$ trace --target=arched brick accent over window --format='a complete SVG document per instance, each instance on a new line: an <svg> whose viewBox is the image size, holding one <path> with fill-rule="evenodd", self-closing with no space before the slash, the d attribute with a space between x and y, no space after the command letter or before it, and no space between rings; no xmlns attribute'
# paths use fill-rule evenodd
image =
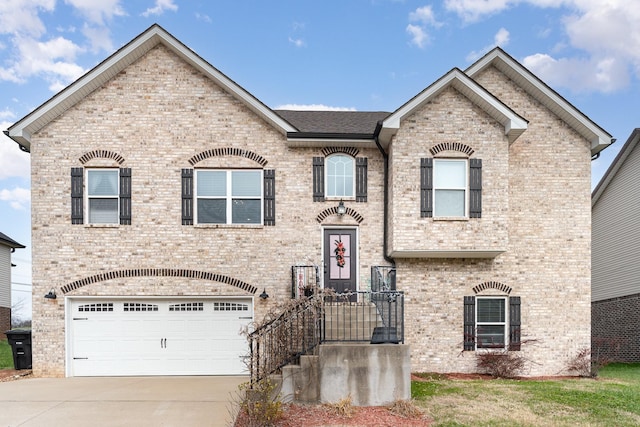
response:
<svg viewBox="0 0 640 427"><path fill-rule="evenodd" d="M326 147L321 150L321 151L324 157L326 157L332 154L339 153L344 153L349 155L353 157L356 157L359 152L359 149L352 147Z"/></svg>
<svg viewBox="0 0 640 427"><path fill-rule="evenodd" d="M238 148L226 147L210 149L198 154L189 159L189 162L192 166L199 162L211 157L228 156L232 156L243 157L254 161L264 168L267 165L268 161L263 157L251 151Z"/></svg>
<svg viewBox="0 0 640 427"><path fill-rule="evenodd" d="M83 165L95 158L106 158L111 159L115 161L119 164L124 163L125 159L117 153L111 151L105 150L94 150L89 152L88 152L81 156L79 160Z"/></svg>
<svg viewBox="0 0 640 427"><path fill-rule="evenodd" d="M473 291L477 294L482 291L488 289L496 289L507 294L511 294L512 288L504 284L498 282L490 281L489 282L485 282L481 284L474 287Z"/></svg>
<svg viewBox="0 0 640 427"><path fill-rule="evenodd" d="M440 152L445 151L456 151L461 152L467 155L467 156L471 156L475 151L475 150L466 144L450 142L444 142L434 145L430 150L431 154L435 155Z"/></svg>
<svg viewBox="0 0 640 427"><path fill-rule="evenodd" d="M316 219L321 224L323 220L332 215L337 215L337 206L326 209L319 213ZM358 212L351 208L347 207L345 215L351 216L353 218L359 223L360 223L364 220L363 216L358 213Z"/></svg>
<svg viewBox="0 0 640 427"><path fill-rule="evenodd" d="M256 294L257 288L245 282L223 275L203 271L183 269L128 269L126 270L117 270L94 275L66 284L60 288L63 294L64 294L88 285L100 282L122 278L139 277L177 277L199 279L224 283L236 287L252 294Z"/></svg>

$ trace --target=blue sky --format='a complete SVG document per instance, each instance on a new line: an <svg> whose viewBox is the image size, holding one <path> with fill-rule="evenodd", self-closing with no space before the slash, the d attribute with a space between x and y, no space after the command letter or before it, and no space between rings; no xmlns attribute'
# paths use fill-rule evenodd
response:
<svg viewBox="0 0 640 427"><path fill-rule="evenodd" d="M463 69L498 44L619 141L592 163L592 187L596 184L634 128L640 126L640 16L639 0L447 0L439 2L404 0L280 0L276 1L254 0L226 1L192 0L13 0L0 2L0 129L4 130L156 22L271 108L344 109L367 111L393 111L455 66ZM0 135L0 231L28 247L13 254L13 299L22 317L30 317L31 258L29 157L4 135Z"/></svg>

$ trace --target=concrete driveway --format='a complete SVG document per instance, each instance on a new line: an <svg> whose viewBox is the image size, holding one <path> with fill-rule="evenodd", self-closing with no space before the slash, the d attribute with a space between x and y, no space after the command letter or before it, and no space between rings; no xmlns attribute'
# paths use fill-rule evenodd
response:
<svg viewBox="0 0 640 427"><path fill-rule="evenodd" d="M199 377L118 377L64 378L34 378L0 383L0 426L48 427L149 426L230 426L232 402L237 402L238 385L249 380L245 376Z"/></svg>

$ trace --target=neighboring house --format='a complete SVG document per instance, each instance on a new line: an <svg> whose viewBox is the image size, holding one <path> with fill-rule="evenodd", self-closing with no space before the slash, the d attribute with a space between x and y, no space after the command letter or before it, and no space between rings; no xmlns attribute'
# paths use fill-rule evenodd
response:
<svg viewBox="0 0 640 427"><path fill-rule="evenodd" d="M527 375L557 375L580 350L590 346L590 158L610 144L612 137L498 47L464 71L453 69L393 112L325 112L272 110L156 24L7 130L7 134L32 155L33 295L55 292L58 299L33 299L33 372L39 376L233 374L244 373L245 338L237 332L291 297L292 265L318 264L322 285L340 290L369 288L371 267L395 264L398 289L406 292L405 341L410 347L413 371L476 372L476 354L490 348L509 348L531 360ZM343 257L336 259L337 241L344 247ZM337 215L341 201L347 213Z"/></svg>
<svg viewBox="0 0 640 427"><path fill-rule="evenodd" d="M640 149L638 145L640 138L640 128L635 128L593 192L592 197L592 354L607 360L626 362L640 362L640 215Z"/></svg>
<svg viewBox="0 0 640 427"><path fill-rule="evenodd" d="M4 337L4 332L11 329L11 313L12 309L11 286L11 267L12 269L11 254L18 248L25 248L25 246L15 241L6 235L0 232L0 336Z"/></svg>

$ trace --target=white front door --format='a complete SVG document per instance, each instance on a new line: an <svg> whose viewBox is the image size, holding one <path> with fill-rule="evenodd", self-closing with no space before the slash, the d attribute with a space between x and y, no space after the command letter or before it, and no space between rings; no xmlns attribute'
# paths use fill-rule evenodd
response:
<svg viewBox="0 0 640 427"><path fill-rule="evenodd" d="M248 373L244 361L249 352L246 336L240 332L247 329L253 318L252 300L244 298L219 299L72 299L70 304L69 333L69 376L177 375L236 375Z"/></svg>

